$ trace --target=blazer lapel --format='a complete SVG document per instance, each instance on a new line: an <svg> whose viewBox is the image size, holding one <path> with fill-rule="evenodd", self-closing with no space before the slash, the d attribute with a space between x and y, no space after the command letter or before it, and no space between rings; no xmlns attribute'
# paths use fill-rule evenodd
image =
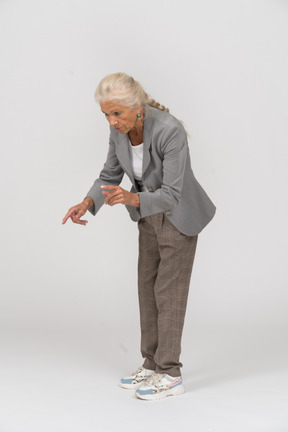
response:
<svg viewBox="0 0 288 432"><path fill-rule="evenodd" d="M142 178L143 178L148 167L151 159L150 154L151 139L153 126L154 121L150 114L149 109L149 107L147 107L147 113L146 117L144 121L143 140L143 157L142 174Z"/></svg>
<svg viewBox="0 0 288 432"><path fill-rule="evenodd" d="M131 161L131 157L130 155L128 134L119 134L117 137L118 145L116 145L116 150L117 156L125 172L128 176L134 185L134 176Z"/></svg>

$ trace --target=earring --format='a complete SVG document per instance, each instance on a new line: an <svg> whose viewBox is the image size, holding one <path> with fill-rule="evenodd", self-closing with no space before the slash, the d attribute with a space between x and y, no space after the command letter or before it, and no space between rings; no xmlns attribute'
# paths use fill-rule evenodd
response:
<svg viewBox="0 0 288 432"><path fill-rule="evenodd" d="M141 114L139 112L137 115L138 120L141 116Z"/></svg>

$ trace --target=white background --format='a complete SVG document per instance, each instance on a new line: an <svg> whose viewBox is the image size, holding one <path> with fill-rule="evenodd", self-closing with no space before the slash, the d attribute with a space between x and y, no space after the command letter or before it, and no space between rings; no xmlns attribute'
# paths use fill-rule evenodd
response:
<svg viewBox="0 0 288 432"><path fill-rule="evenodd" d="M0 305L2 365L4 390L1 396L5 407L0 418L0 432L33 431L115 431L119 420L96 415L93 398L101 389L100 403L107 404L121 375L136 369L142 361L139 353L139 316L137 299L137 225L131 221L124 207L103 207L94 219L89 213L87 227L60 223L68 208L82 200L104 164L107 151L108 125L92 96L99 80L110 73L121 71L133 75L152 97L170 108L170 112L183 121L190 135L191 165L198 180L217 207L216 217L199 236L183 338L183 374L195 406L203 389L212 386L210 413L216 419L208 424L205 415L183 411L178 430L188 424L197 426L197 431L243 431L236 407L233 417L218 417L225 412L226 404L217 411L217 385L235 379L240 387L246 376L277 373L287 366L287 167L288 167L288 3L285 1L0 0L0 107L1 111L1 304ZM251 429L245 424L245 431L288 431L288 418L282 409L283 391L273 387L268 396L272 398L243 414ZM83 403L88 391L78 383L77 397L69 399L68 395L76 389L67 377L68 389L62 373L71 367L71 381L75 377L73 366L81 372L88 366L93 385L87 376L91 405ZM181 406L175 410L175 417L156 423L160 431L177 419ZM119 408L127 394L119 392L117 403L120 419L127 404ZM123 430L142 431L125 419ZM262 428L262 416L256 413L273 409ZM105 377L112 378L110 392L105 393ZM63 403L55 402L56 393ZM123 186L131 188L126 178Z"/></svg>

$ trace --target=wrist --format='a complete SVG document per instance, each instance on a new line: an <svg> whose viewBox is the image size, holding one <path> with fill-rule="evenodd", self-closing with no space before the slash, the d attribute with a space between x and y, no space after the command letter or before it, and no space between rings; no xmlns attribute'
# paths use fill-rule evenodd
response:
<svg viewBox="0 0 288 432"><path fill-rule="evenodd" d="M94 203L92 199L93 198L87 197L83 200L82 204L84 204L86 209L87 210L92 207L93 207Z"/></svg>
<svg viewBox="0 0 288 432"><path fill-rule="evenodd" d="M139 194L132 194L134 195L133 199L134 197L134 204L133 204L134 206L139 208L140 206L140 199Z"/></svg>

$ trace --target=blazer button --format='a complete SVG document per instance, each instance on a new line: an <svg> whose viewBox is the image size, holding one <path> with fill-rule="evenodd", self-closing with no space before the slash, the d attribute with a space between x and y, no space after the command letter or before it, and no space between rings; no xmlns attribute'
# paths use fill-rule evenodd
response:
<svg viewBox="0 0 288 432"><path fill-rule="evenodd" d="M150 186L148 189L149 192L153 192L153 190Z"/></svg>
<svg viewBox="0 0 288 432"><path fill-rule="evenodd" d="M172 213L169 211L168 210L165 214L167 215L165 216L170 216Z"/></svg>

